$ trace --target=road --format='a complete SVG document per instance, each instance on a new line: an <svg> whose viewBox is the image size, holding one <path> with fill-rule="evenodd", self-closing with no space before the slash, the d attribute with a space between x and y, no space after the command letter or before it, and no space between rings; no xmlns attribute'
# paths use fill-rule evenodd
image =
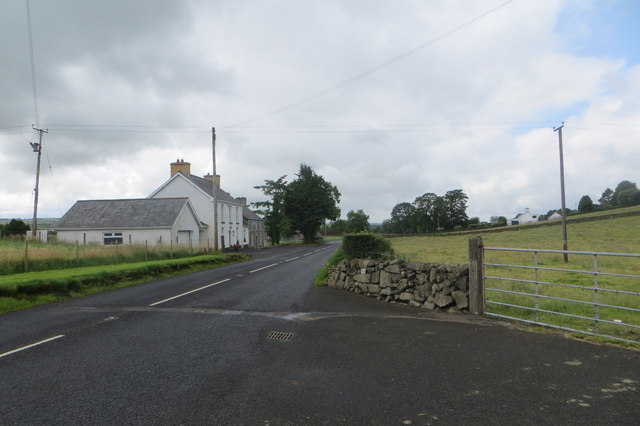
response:
<svg viewBox="0 0 640 426"><path fill-rule="evenodd" d="M21 424L181 424L268 425L291 424L638 424L640 420L640 352L568 339L556 333L533 333L471 315L440 314L379 301L328 288L316 288L310 285L318 268L325 263L337 245L331 244L317 247L307 246L262 250L249 262L135 286L0 316L0 425Z"/></svg>

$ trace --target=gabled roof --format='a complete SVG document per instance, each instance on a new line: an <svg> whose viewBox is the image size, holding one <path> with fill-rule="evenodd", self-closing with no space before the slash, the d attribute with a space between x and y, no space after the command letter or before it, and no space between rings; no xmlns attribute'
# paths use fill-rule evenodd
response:
<svg viewBox="0 0 640 426"><path fill-rule="evenodd" d="M248 220L258 220L262 221L263 219L253 211L251 210L246 206L244 206L243 209L243 218L247 219Z"/></svg>
<svg viewBox="0 0 640 426"><path fill-rule="evenodd" d="M213 198L213 183L206 179L193 175L186 176L182 172L178 172L169 179L148 196L151 198L174 180L177 179L184 179L211 198ZM221 201L236 204L241 204L243 203L233 197L227 192L218 187L216 192L218 201Z"/></svg>
<svg viewBox="0 0 640 426"><path fill-rule="evenodd" d="M146 198L141 199L91 200L81 200L76 202L55 226L55 230L69 229L124 228L156 228L171 227L178 218L185 206L190 209L195 218L202 225L191 205L188 198Z"/></svg>

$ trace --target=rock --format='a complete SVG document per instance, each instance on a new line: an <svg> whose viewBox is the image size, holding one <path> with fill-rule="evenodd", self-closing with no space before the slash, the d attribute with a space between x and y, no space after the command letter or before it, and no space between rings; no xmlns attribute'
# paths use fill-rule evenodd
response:
<svg viewBox="0 0 640 426"><path fill-rule="evenodd" d="M446 295L450 295L455 289L453 286L443 286L441 290L441 294Z"/></svg>
<svg viewBox="0 0 640 426"><path fill-rule="evenodd" d="M454 299L450 296L440 293L435 296L435 304L439 307L445 307L452 303Z"/></svg>
<svg viewBox="0 0 640 426"><path fill-rule="evenodd" d="M379 277L379 281L380 287L389 287L392 283L391 274L385 271L381 271Z"/></svg>
<svg viewBox="0 0 640 426"><path fill-rule="evenodd" d="M410 293L404 292L399 295L398 299L403 302L408 302L412 300L412 294Z"/></svg>
<svg viewBox="0 0 640 426"><path fill-rule="evenodd" d="M397 284L397 286L398 290L403 291L408 287L408 280L406 279L400 279Z"/></svg>
<svg viewBox="0 0 640 426"><path fill-rule="evenodd" d="M380 290L378 285L372 284L368 284L367 287L367 291L372 294L376 295L380 293Z"/></svg>
<svg viewBox="0 0 640 426"><path fill-rule="evenodd" d="M422 306L423 308L431 310L434 310L436 306L434 303L430 302L425 302Z"/></svg>
<svg viewBox="0 0 640 426"><path fill-rule="evenodd" d="M455 287L460 290L465 291L469 290L468 289L468 276L459 276L455 283Z"/></svg>
<svg viewBox="0 0 640 426"><path fill-rule="evenodd" d="M425 263L419 262L406 262L406 268L411 270L423 272L427 271L428 267L429 266Z"/></svg>
<svg viewBox="0 0 640 426"><path fill-rule="evenodd" d="M396 263L390 263L384 270L386 271L393 274L399 274L401 271L400 264Z"/></svg>
<svg viewBox="0 0 640 426"><path fill-rule="evenodd" d="M371 275L369 274L363 273L361 274L356 275L353 277L354 281L355 281L359 283L363 283L367 284L371 282Z"/></svg>
<svg viewBox="0 0 640 426"><path fill-rule="evenodd" d="M463 309L468 308L469 305L468 294L462 291L458 290L452 292L452 296L455 301L457 309Z"/></svg>
<svg viewBox="0 0 640 426"><path fill-rule="evenodd" d="M417 302L413 300L410 300L409 303L410 306L415 307L421 307L422 305L422 303Z"/></svg>
<svg viewBox="0 0 640 426"><path fill-rule="evenodd" d="M380 272L378 271L376 271L371 274L371 281L369 281L373 284L378 284L380 281Z"/></svg>

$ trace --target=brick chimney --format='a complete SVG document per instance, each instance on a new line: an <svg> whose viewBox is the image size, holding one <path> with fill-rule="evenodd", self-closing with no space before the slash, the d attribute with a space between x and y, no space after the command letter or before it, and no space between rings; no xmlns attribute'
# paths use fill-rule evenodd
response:
<svg viewBox="0 0 640 426"><path fill-rule="evenodd" d="M213 182L214 182L214 176L208 173L203 178L208 181ZM218 189L220 186L220 175L216 175L215 177L215 181L217 182Z"/></svg>
<svg viewBox="0 0 640 426"><path fill-rule="evenodd" d="M190 175L190 169L191 163L183 161L185 160L183 159L177 159L176 161L171 163L170 165L171 169L171 172L170 177L172 177L179 172L180 172L187 177L191 176Z"/></svg>

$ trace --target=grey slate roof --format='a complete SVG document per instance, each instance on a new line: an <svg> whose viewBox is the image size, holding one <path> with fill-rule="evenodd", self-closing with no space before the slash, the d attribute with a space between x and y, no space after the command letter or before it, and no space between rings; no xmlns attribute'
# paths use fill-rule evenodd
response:
<svg viewBox="0 0 640 426"><path fill-rule="evenodd" d="M248 220L258 220L262 221L263 219L253 211L251 210L246 206L244 206L243 209L243 217Z"/></svg>
<svg viewBox="0 0 640 426"><path fill-rule="evenodd" d="M175 222L184 207L188 202L188 198L146 198L144 199L89 200L77 201L55 226L55 230L70 229L123 228L144 228L171 227Z"/></svg>
<svg viewBox="0 0 640 426"><path fill-rule="evenodd" d="M188 177L195 185L206 193L211 197L213 193L213 183L210 181L198 176L194 175L189 175ZM219 201L231 202L236 204L240 204L242 203L228 193L220 188L217 188L216 194Z"/></svg>

